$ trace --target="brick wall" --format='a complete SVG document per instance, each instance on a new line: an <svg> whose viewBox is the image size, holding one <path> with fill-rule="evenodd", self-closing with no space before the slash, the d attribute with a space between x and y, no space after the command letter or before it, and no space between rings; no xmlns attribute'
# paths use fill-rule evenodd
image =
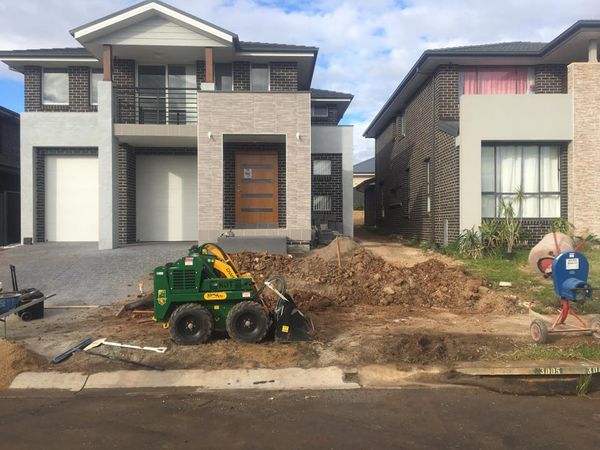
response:
<svg viewBox="0 0 600 450"><path fill-rule="evenodd" d="M312 215L313 221L321 217L327 218L332 217L336 223L336 227L338 231L343 232L343 196L342 173L342 154L314 153L311 159L311 171L312 177L311 198L317 195L326 195L331 197L331 211L328 212L312 211ZM331 161L331 175L314 175L313 170L313 160L327 160Z"/></svg>
<svg viewBox="0 0 600 450"><path fill-rule="evenodd" d="M35 242L46 242L45 225L45 193L46 189L45 182L45 157L51 155L64 155L68 156L85 155L89 155L98 156L98 148L88 148L71 147L67 148L36 148L34 154L33 160L34 164L35 182L35 211L36 215L35 228Z"/></svg>
<svg viewBox="0 0 600 450"><path fill-rule="evenodd" d="M537 65L535 68L535 90L536 94L559 94L567 92L567 67L564 65Z"/></svg>
<svg viewBox="0 0 600 450"><path fill-rule="evenodd" d="M278 157L278 228L286 228L286 153L285 144L273 143L230 143L224 145L223 152L223 225L225 229L236 229L235 213L236 209L235 204L236 195L235 190L236 183L235 164L235 152L241 150L272 151L277 151Z"/></svg>
<svg viewBox="0 0 600 450"><path fill-rule="evenodd" d="M296 62L270 62L270 91L298 91L298 68Z"/></svg>
<svg viewBox="0 0 600 450"><path fill-rule="evenodd" d="M250 91L250 63L243 61L237 61L233 63L233 79L234 91Z"/></svg>
<svg viewBox="0 0 600 450"><path fill-rule="evenodd" d="M313 125L337 125L340 119L338 116L336 105L332 104L327 105L328 109L328 117L315 117L311 115L311 121ZM323 102L318 102L321 103Z"/></svg>
<svg viewBox="0 0 600 450"><path fill-rule="evenodd" d="M119 244L127 244L136 242L136 156L135 149L127 145L123 144L119 146L118 157L119 172L118 176L119 190L118 196L119 218Z"/></svg>
<svg viewBox="0 0 600 450"><path fill-rule="evenodd" d="M437 116L439 120L459 121L459 72L457 66L447 65L443 65L438 67L435 74L435 93Z"/></svg>
<svg viewBox="0 0 600 450"><path fill-rule="evenodd" d="M206 80L206 66L205 61L197 61L196 66L196 84L197 90L201 90L201 83L205 82Z"/></svg>
<svg viewBox="0 0 600 450"><path fill-rule="evenodd" d="M38 66L25 66L24 71L24 85L25 107L25 112L51 112L55 111L66 112L85 112L96 111L97 107L90 104L90 67L84 66L69 66L67 70L69 83L69 105L44 105L42 102L42 67Z"/></svg>
<svg viewBox="0 0 600 450"><path fill-rule="evenodd" d="M405 135L401 136L392 123L377 139L379 150L376 154L378 197L383 200L386 215L379 223L389 230L409 238L422 239L431 239L431 214L427 212L426 160L433 157L433 102L434 84L431 80L417 92L404 111L405 123ZM395 137L391 140L390 133Z"/></svg>
<svg viewBox="0 0 600 450"><path fill-rule="evenodd" d="M116 104L118 123L131 124L136 122L135 93L134 89L136 81L135 70L135 60L113 58L113 76L112 74L113 87L116 97Z"/></svg>

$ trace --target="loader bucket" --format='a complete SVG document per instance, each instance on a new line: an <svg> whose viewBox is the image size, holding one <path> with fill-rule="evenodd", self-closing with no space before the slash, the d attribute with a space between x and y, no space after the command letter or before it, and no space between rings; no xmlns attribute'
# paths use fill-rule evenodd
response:
<svg viewBox="0 0 600 450"><path fill-rule="evenodd" d="M313 323L300 312L289 294L284 294L285 300L281 297L278 301L274 311L274 319L275 324L274 337L277 342L311 341L313 337L309 334L314 330Z"/></svg>

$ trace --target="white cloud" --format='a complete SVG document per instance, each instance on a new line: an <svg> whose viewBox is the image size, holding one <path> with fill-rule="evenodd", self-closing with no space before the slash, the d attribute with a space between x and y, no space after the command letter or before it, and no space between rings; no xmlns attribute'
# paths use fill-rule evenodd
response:
<svg viewBox="0 0 600 450"><path fill-rule="evenodd" d="M365 128L422 52L428 48L517 40L549 41L578 19L594 19L600 16L597 0L542 0L490 2L478 0L405 0L340 0L281 1L273 0L205 0L198 2L179 0L165 0L175 6L237 33L242 40L304 44L320 46L319 59L327 64L317 66L313 85L320 88L351 92L356 96L347 114L355 119L355 162L372 155L373 143L360 137ZM123 0L22 0L16 3L3 0L0 6L0 49L57 47L77 45L67 30L136 2ZM4 66L0 71L0 77L10 76Z"/></svg>

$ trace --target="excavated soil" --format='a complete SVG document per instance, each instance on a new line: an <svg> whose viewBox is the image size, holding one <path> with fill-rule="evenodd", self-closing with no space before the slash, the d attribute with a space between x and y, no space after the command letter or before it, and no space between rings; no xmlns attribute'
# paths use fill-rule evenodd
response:
<svg viewBox="0 0 600 450"><path fill-rule="evenodd" d="M0 389L8 387L16 375L22 372L31 371L38 371L47 366L47 361L41 356L27 349L22 346L0 338Z"/></svg>
<svg viewBox="0 0 600 450"><path fill-rule="evenodd" d="M431 259L408 268L395 266L374 255L349 238L340 238L339 255L336 241L306 257L279 256L262 253L241 253L233 256L242 271L251 272L259 283L274 274L282 274L287 281L289 291L300 308L306 311L320 311L332 307L352 307L358 305L386 306L391 305L406 305L425 308L439 308L460 311L510 314L520 310L516 299L500 295L488 288L483 279L467 275L461 267L451 267L437 259Z"/></svg>

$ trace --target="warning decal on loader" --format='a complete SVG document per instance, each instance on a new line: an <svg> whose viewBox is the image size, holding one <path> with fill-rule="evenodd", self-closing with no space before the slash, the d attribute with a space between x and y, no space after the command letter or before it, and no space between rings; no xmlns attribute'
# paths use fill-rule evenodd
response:
<svg viewBox="0 0 600 450"><path fill-rule="evenodd" d="M227 297L227 293L225 292L208 292L204 294L204 299L208 301L221 300L225 300Z"/></svg>

